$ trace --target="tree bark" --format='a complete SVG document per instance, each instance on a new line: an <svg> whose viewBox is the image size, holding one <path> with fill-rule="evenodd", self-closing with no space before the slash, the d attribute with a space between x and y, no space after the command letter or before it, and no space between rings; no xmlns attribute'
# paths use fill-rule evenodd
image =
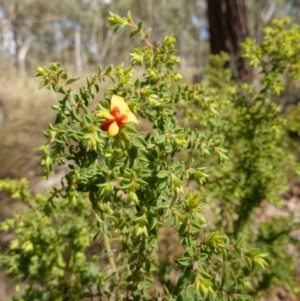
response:
<svg viewBox="0 0 300 301"><path fill-rule="evenodd" d="M27 54L29 50L33 37L30 35L25 39L21 45L18 45L17 50L17 57L18 69L20 73L20 74L24 75L26 72L26 60Z"/></svg>
<svg viewBox="0 0 300 301"><path fill-rule="evenodd" d="M27 55L34 37L31 31L24 29L24 24L20 21L18 17L21 10L20 5L18 1L9 3L11 5L7 9L7 15L6 17L10 25L14 40L16 48L15 59L15 64L20 75L26 74L26 61Z"/></svg>
<svg viewBox="0 0 300 301"><path fill-rule="evenodd" d="M77 75L81 75L82 73L83 68L82 64L81 47L81 30L80 25L76 25L75 30L74 38L75 42L75 62Z"/></svg>
<svg viewBox="0 0 300 301"><path fill-rule="evenodd" d="M249 35L249 30L246 5L244 0L207 0L207 11L210 33L210 49L212 54L218 54L223 51L229 53L230 57L230 67L233 74L233 78L239 82L245 82L243 81L251 82L253 78L252 71L250 67L247 63L241 56L241 51L239 46Z"/></svg>

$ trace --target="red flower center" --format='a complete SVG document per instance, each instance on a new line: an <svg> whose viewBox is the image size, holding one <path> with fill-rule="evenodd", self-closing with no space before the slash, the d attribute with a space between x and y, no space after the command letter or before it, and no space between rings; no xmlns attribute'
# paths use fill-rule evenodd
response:
<svg viewBox="0 0 300 301"><path fill-rule="evenodd" d="M101 124L100 128L104 131L108 131L109 128L112 123L116 121L113 119L107 119Z"/></svg>
<svg viewBox="0 0 300 301"><path fill-rule="evenodd" d="M124 124L127 117L126 115L122 114L121 113L118 107L114 107L111 111L111 116L112 114L115 118L116 123L117 121L118 126L120 126Z"/></svg>
<svg viewBox="0 0 300 301"><path fill-rule="evenodd" d="M104 131L108 131L109 128L112 123L116 122L118 126L120 126L124 124L127 117L126 115L122 114L121 113L118 107L114 107L111 111L110 114L115 118L113 119L106 119L101 125L101 129Z"/></svg>

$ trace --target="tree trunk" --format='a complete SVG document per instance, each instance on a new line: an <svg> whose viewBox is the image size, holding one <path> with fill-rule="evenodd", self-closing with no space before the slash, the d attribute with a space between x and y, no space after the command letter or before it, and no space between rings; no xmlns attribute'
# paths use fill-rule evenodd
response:
<svg viewBox="0 0 300 301"><path fill-rule="evenodd" d="M7 13L6 17L12 33L16 48L15 59L15 65L20 75L24 75L26 72L26 61L27 55L33 39L33 34L25 30L18 17L20 10L20 3L12 1L9 5L7 9Z"/></svg>
<svg viewBox="0 0 300 301"><path fill-rule="evenodd" d="M77 75L81 75L82 73L82 68L83 70L82 64L81 47L81 29L79 25L78 24L75 28L75 37L74 35L75 43L75 51L76 69Z"/></svg>
<svg viewBox="0 0 300 301"><path fill-rule="evenodd" d="M256 42L261 43L263 39L263 27L268 24L274 13L276 8L276 4L272 3L269 5L267 0L265 0L257 3L256 8L256 13L255 30Z"/></svg>
<svg viewBox="0 0 300 301"><path fill-rule="evenodd" d="M247 63L241 56L239 44L244 41L249 34L249 30L245 0L207 0L207 11L210 33L210 49L212 54L218 54L223 51L229 53L230 57L230 67L233 73L233 78L239 82L247 81L251 82L253 78L252 71L250 67Z"/></svg>
<svg viewBox="0 0 300 301"><path fill-rule="evenodd" d="M27 54L31 44L33 37L32 36L28 36L23 42L24 43L19 44L17 48L17 63L20 74L24 75L26 72L26 60Z"/></svg>

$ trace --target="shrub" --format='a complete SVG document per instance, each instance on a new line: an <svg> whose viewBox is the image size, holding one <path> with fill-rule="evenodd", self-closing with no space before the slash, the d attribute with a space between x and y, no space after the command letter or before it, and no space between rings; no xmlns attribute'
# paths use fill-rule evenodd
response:
<svg viewBox="0 0 300 301"><path fill-rule="evenodd" d="M99 66L98 72L87 79L86 84L77 91L72 88L73 78L57 63L37 68L37 75L43 79L41 85L61 95L61 99L51 108L57 112L55 121L45 133L48 142L36 149L42 152L40 164L43 168L43 177L47 178L57 165L65 167L66 175L62 178L60 187L55 187L47 194L31 194L26 181L0 181L0 188L28 205L28 211L16 213L0 225L3 231L14 231L15 237L8 249L1 252L0 263L19 288L25 283L21 295L13 300L236 300L249 300L249 296L244 294L259 288L265 273L267 253L263 249L250 247L250 243L263 241L262 246L269 251L274 246L265 240L272 231L261 225L261 231L251 237L245 230L252 218L254 210L264 199L276 194L284 175L279 158L282 154L282 148L278 146L283 136L283 124L277 108L266 96L280 90L277 77L265 71L260 91L249 85L238 86L230 80L230 72L219 67L225 62L222 57L213 59L208 82L191 86L179 83L182 78L176 70L179 59L175 54L174 37L168 36L156 48L151 44L149 32L144 33L141 22L135 25L129 13L125 18L112 14L108 21L111 26L131 28L130 38L138 34L143 45L132 50L132 67L109 65L105 70ZM177 255L170 258L158 251L165 239L162 231L170 227ZM252 64L265 58L249 40L243 47ZM111 80L111 88L104 92L104 96L93 109L90 105L106 80ZM206 221L204 216L205 198L216 213L213 220ZM181 120L185 116L200 122L186 127ZM139 76L133 73L141 68L144 73ZM216 82L212 80L214 75L223 77ZM243 248L241 234L246 234ZM279 64L287 66L283 59ZM253 267L258 265L262 273ZM186 153L192 154L187 160ZM229 149L226 156L224 148Z"/></svg>
<svg viewBox="0 0 300 301"><path fill-rule="evenodd" d="M283 284L298 290L294 271L296 255L287 253L287 244L300 245L289 239L289 233L299 227L299 222L292 212L285 217L275 216L268 221L257 216L259 207L265 202L278 205L283 197L279 194L287 188L287 176L299 174L299 165L291 141L288 137L286 130L291 128L291 123L295 118L296 111L292 112L287 116L283 115L276 101L276 97L283 89L283 78L287 75L297 80L300 75L300 34L299 27L295 25L288 28L289 19L276 20L269 26L264 29L265 38L261 45L257 45L254 40L248 39L241 45L244 56L255 69L256 78L253 84L246 83L239 85L232 80L230 70L223 68L229 58L226 53L219 56L211 56L210 65L206 70L206 85L215 95L215 103L221 116L208 126L200 118L201 113L197 109L198 105L197 101L192 104L185 104L187 115L186 122L193 120L193 124L206 133L215 133L214 137L226 150L228 159L220 165L209 164L207 171L210 177L203 189L206 199L214 213L213 218L218 229L225 229L226 235L235 240L242 234L245 246L254 245L262 248L269 253L268 259L271 266L266 270L257 270L253 273L249 293L256 294L266 290L276 283ZM208 161L199 160L200 165ZM293 122L295 127L298 122ZM202 123L197 122L199 118Z"/></svg>

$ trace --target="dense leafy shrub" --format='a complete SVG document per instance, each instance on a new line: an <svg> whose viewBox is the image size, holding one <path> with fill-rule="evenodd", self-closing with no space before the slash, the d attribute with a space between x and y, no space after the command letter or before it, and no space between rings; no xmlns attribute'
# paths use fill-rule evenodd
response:
<svg viewBox="0 0 300 301"><path fill-rule="evenodd" d="M282 198L279 192L287 189L287 175L295 175L299 174L299 169L292 143L287 134L286 129L297 131L298 120L294 121L298 111L292 111L286 116L281 112L280 107L275 100L283 89L283 76L288 75L297 80L300 76L300 33L298 25L286 28L289 23L288 19L274 20L271 26L264 28L265 38L261 45L257 45L254 41L249 39L241 45L244 57L248 59L257 77L252 85L247 83L240 85L232 81L230 70L223 68L229 57L225 54L211 57L211 63L205 72L207 79L206 86L213 91L220 118L210 125L200 124L201 129L205 132L214 133L220 143L227 151L228 160L219 165L210 164L206 172L211 176L204 187L207 202L211 203L216 228L226 229L225 233L230 237L235 239L242 235L244 239L244 245L253 245L260 246L270 254L268 258L271 266L265 271L256 271L250 286L253 295L270 287L275 283L286 284L297 290L294 271L296 257L287 252L287 243L297 244L289 239L289 233L299 226L299 222L292 213L285 217L274 216L271 220L267 221L257 216L257 208L261 207L263 202L279 204ZM200 119L201 113L196 111L197 105L197 101L193 106L187 105L188 116L187 121Z"/></svg>
<svg viewBox="0 0 300 301"><path fill-rule="evenodd" d="M8 249L1 253L0 263L16 283L16 288L22 288L21 295L16 300L248 300L247 294L261 288L265 275L274 269L275 254L270 256L270 266L266 272L259 272L255 265L264 271L267 258L266 250L250 247L258 243L270 252L275 245L268 241L273 230L261 224L254 236L249 235L249 224L253 219L254 210L263 200L276 195L284 178L284 168L294 159L287 156L282 160L283 121L271 99L272 92L280 91L277 65L289 67L287 61L294 56L281 58L270 75L267 68L262 75L262 87L258 89L248 84L240 87L231 81L229 71L221 69L225 58L214 58L208 74L209 82L190 86L178 83L182 78L176 70L179 58L175 56L174 37L168 36L156 48L150 43L149 32L144 33L141 22L135 25L130 15L124 18L112 14L108 21L111 26L132 28L130 36L139 35L143 46L132 50L132 67L108 66L104 71L100 66L97 73L88 78L85 86L76 91L71 87L74 81L58 63L37 68L37 76L43 77L41 85L62 95L58 103L52 107L57 113L55 123L44 133L48 141L37 149L42 152L41 164L44 177L49 177L56 165L64 166L66 171L60 187L53 188L49 195L32 195L26 181L0 181L0 188L28 205L28 211L18 213L2 223L1 230L14 231L15 237ZM261 65L272 46L265 46L266 52L259 53L260 47L249 41L244 44L245 54L253 65ZM90 104L107 80L111 81L111 88L104 92L104 98L92 109ZM205 198L215 213L213 220L206 221L204 214ZM177 256L161 247L167 241L167 228ZM181 120L185 115L189 121L196 120L189 126L185 126ZM143 77L133 73L138 68L144 68ZM245 235L245 245L242 245L241 234ZM284 32L282 28L275 24L275 29ZM193 155L186 159L188 152ZM295 76L298 69L294 67Z"/></svg>

